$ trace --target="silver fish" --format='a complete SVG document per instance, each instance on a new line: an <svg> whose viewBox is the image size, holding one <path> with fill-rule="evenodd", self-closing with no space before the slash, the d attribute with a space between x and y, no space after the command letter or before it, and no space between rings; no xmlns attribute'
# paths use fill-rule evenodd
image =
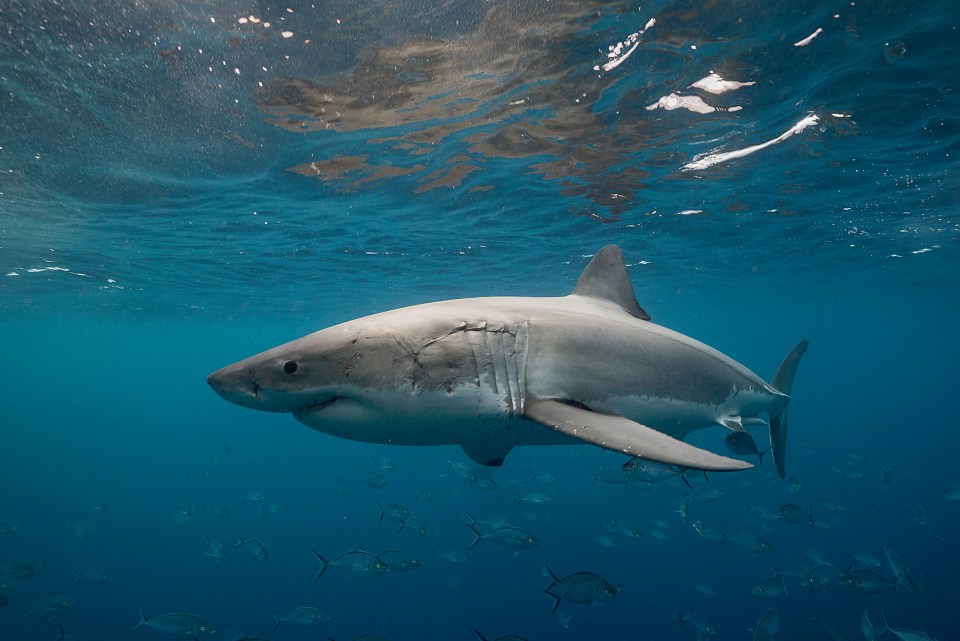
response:
<svg viewBox="0 0 960 641"><path fill-rule="evenodd" d="M553 502L553 497L550 495L543 492L532 492L522 495L515 493L514 498L517 505L524 503L534 505L547 505Z"/></svg>
<svg viewBox="0 0 960 641"><path fill-rule="evenodd" d="M247 539L244 539L238 535L238 540L234 547L246 546L250 548L255 556L261 560L269 560L269 551L263 541L256 537Z"/></svg>
<svg viewBox="0 0 960 641"><path fill-rule="evenodd" d="M734 431L727 434L724 440L727 447L731 452L741 455L754 455L758 457L761 468L763 464L763 455L767 453L769 448L760 452L753 437L747 431Z"/></svg>
<svg viewBox="0 0 960 641"><path fill-rule="evenodd" d="M385 457L381 457L371 456L373 463L372 467L378 469L389 471L394 471L396 467L395 463L389 458Z"/></svg>
<svg viewBox="0 0 960 641"><path fill-rule="evenodd" d="M917 585L905 563L889 548L885 547L884 549L890 568L894 575L895 579L895 584L898 588L901 585L912 593L917 592Z"/></svg>
<svg viewBox="0 0 960 641"><path fill-rule="evenodd" d="M23 615L24 618L47 622L53 621L56 616L72 608L76 605L76 601L72 597L61 595L56 595L40 599L33 604Z"/></svg>
<svg viewBox="0 0 960 641"><path fill-rule="evenodd" d="M711 622L701 615L694 613L683 613L678 602L675 606L674 615L674 619L679 629L682 631L684 626L688 624L696 630L698 641L714 636L717 631Z"/></svg>
<svg viewBox="0 0 960 641"><path fill-rule="evenodd" d="M806 523L813 526L812 515L799 506L793 503L786 503L781 506L778 512L779 517L786 522L795 524Z"/></svg>
<svg viewBox="0 0 960 641"><path fill-rule="evenodd" d="M390 570L403 572L408 571L412 571L423 567L424 562L419 556L412 552L404 550L389 550L378 554L379 558L387 565Z"/></svg>
<svg viewBox="0 0 960 641"><path fill-rule="evenodd" d="M404 523L413 516L413 512L409 507L402 503L393 502L389 503L385 506L378 502L376 503L380 512L377 522L382 522L384 517L401 525L397 531L401 530Z"/></svg>
<svg viewBox="0 0 960 641"><path fill-rule="evenodd" d="M448 455L446 465L450 467L454 472L458 476L469 484L473 484L477 482L477 476L475 471L467 465L459 461L455 461Z"/></svg>
<svg viewBox="0 0 960 641"><path fill-rule="evenodd" d="M772 607L763 613L758 621L752 630L752 641L768 641L773 639L779 630L779 613L776 608Z"/></svg>
<svg viewBox="0 0 960 641"><path fill-rule="evenodd" d="M850 568L838 579L838 583L845 588L854 592L868 594L872 594L879 593L891 588L894 588L897 583L896 579L890 579L879 572L871 568Z"/></svg>
<svg viewBox="0 0 960 641"><path fill-rule="evenodd" d="M98 566L94 566L81 573L74 571L75 579L74 584L80 583L83 580L99 584L104 584L110 582L112 577L105 568Z"/></svg>
<svg viewBox="0 0 960 641"><path fill-rule="evenodd" d="M366 472L363 476L356 475L357 482L374 489L384 489L389 483L389 479L384 475L374 471Z"/></svg>
<svg viewBox="0 0 960 641"><path fill-rule="evenodd" d="M759 553L768 551L772 549L772 545L767 541L761 537L749 532L741 531L727 536L726 540L749 552Z"/></svg>
<svg viewBox="0 0 960 641"><path fill-rule="evenodd" d="M435 497L432 489L428 487L424 486L420 486L416 488L416 494L414 500L416 502L421 500L425 502L433 501Z"/></svg>
<svg viewBox="0 0 960 641"><path fill-rule="evenodd" d="M205 536L205 541L204 554L212 557L218 560L223 560L226 556L224 545L218 539L210 539Z"/></svg>
<svg viewBox="0 0 960 641"><path fill-rule="evenodd" d="M613 485L620 485L625 487L634 481L634 477L630 471L619 468L602 469L599 473L590 472L593 477L593 483L599 481Z"/></svg>
<svg viewBox="0 0 960 641"><path fill-rule="evenodd" d="M618 588L601 577L591 572L580 571L559 579L548 566L544 566L545 573L549 576L551 583L542 591L555 600L550 614L554 614L562 600L581 605L592 605L613 600L618 595Z"/></svg>
<svg viewBox="0 0 960 641"><path fill-rule="evenodd" d="M815 610L813 610L814 618L813 620L821 624L821 625L833 641L850 641L849 637L834 623L823 619L819 615Z"/></svg>
<svg viewBox="0 0 960 641"><path fill-rule="evenodd" d="M468 547L469 550L475 547L480 540L487 540L501 547L518 551L535 548L540 545L539 539L532 533L522 528L507 526L497 528L488 532L481 532L475 529L472 525L468 525L474 535L474 539Z"/></svg>
<svg viewBox="0 0 960 641"><path fill-rule="evenodd" d="M611 522L606 526L606 530L610 532L614 532L622 535L628 538L637 539L641 539L646 538L644 533L640 527L629 521L616 519L613 515L610 515Z"/></svg>
<svg viewBox="0 0 960 641"><path fill-rule="evenodd" d="M700 520L696 520L692 525L695 531L704 539L708 541L720 544L726 542L726 536L721 530Z"/></svg>
<svg viewBox="0 0 960 641"><path fill-rule="evenodd" d="M871 621L866 610L862 614L859 624L860 629L867 641L880 641L881 634L886 630L878 630Z"/></svg>
<svg viewBox="0 0 960 641"><path fill-rule="evenodd" d="M329 567L335 567L349 575L364 578L368 578L380 575L389 570L389 566L376 555L362 550L355 550L344 554L329 562L316 551L312 552L320 563L321 567L314 581L316 583Z"/></svg>
<svg viewBox="0 0 960 641"><path fill-rule="evenodd" d="M204 635L211 635L215 633L215 628L198 615L186 613L169 613L148 619L144 615L142 607L140 607L140 621L133 630L143 627L150 627L163 636L182 639L197 639Z"/></svg>
<svg viewBox="0 0 960 641"><path fill-rule="evenodd" d="M689 482L684 475L686 468L677 465L673 465L636 456L632 458L622 465L622 469L628 473L631 479L653 484L663 482L678 477L689 487L691 487Z"/></svg>
<svg viewBox="0 0 960 641"><path fill-rule="evenodd" d="M883 622L881 630L884 631L889 631L901 639L901 641L937 641L924 631L918 631L900 628L894 628L889 625L883 612L881 611Z"/></svg>
<svg viewBox="0 0 960 641"><path fill-rule="evenodd" d="M309 606L300 607L294 608L281 615L273 612L271 613L275 619L274 632L278 629L282 623L289 623L305 629L314 628L330 620L330 617L324 612L315 607Z"/></svg>
<svg viewBox="0 0 960 641"><path fill-rule="evenodd" d="M495 515L486 516L478 519L469 513L465 513L470 520L469 527L479 532L484 533L492 531L501 528L511 525L506 517Z"/></svg>
<svg viewBox="0 0 960 641"><path fill-rule="evenodd" d="M751 590L752 595L759 598L774 598L787 594L782 574L775 568L771 566L774 572L772 576L762 578L755 583Z"/></svg>
<svg viewBox="0 0 960 641"><path fill-rule="evenodd" d="M427 537L428 532L426 524L417 516L413 516L403 523L402 529L406 529L411 531L421 538Z"/></svg>
<svg viewBox="0 0 960 641"><path fill-rule="evenodd" d="M13 578L26 578L34 575L38 565L47 566L46 559L39 563L28 563L14 559L8 559L0 563L0 574Z"/></svg>
<svg viewBox="0 0 960 641"><path fill-rule="evenodd" d="M833 566L829 564L822 564L811 569L799 580L799 585L807 589L819 591L825 590L839 580L843 573Z"/></svg>

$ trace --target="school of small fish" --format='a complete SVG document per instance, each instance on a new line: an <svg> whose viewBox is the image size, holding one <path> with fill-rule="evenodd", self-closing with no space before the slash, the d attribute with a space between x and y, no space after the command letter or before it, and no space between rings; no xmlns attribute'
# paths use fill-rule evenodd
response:
<svg viewBox="0 0 960 641"><path fill-rule="evenodd" d="M756 561L767 569L754 574L749 592L736 596L744 611L755 611L755 622L746 633L723 629L732 638L774 641L786 626L795 631L808 624L835 641L852 640L849 630L858 630L867 641L896 637L904 641L934 641L927 632L889 623L881 601L871 609L871 600L890 595L906 600L919 598L928 590L925 574L910 566L913 550L867 549L854 543L847 557L828 554L816 546L817 538L841 529L848 514L859 508L842 492L830 497L808 497L804 485L794 477L781 482L760 467L755 475L727 476L740 482L740 489L714 481L712 476L636 457L598 470L585 470L579 486L613 499L616 512L598 510L590 542L621 559L622 564L579 563L577 551L547 558L542 554L543 542L562 540L566 534L550 526L571 496L559 487L562 475L528 466L525 477L514 470L481 468L446 455L435 464L432 480L421 473L414 491L401 498L391 492L403 477L392 460L379 456L348 485L334 477L332 493L366 510L366 517L356 523L356 532L381 531L398 543L383 550L326 543L319 520L313 549L288 549L268 526L275 515L304 508L255 490L203 504L184 505L172 515L172 523L191 539L197 562L251 568L262 561L267 568L278 556L316 564L313 585L334 587L346 580L380 581L431 567L446 572L471 564L482 547L484 558L501 558L505 564L521 555L537 555L541 576L519 577L519 589L544 595L543 611L562 631L576 625L577 609L645 598L635 587L620 587L626 573L643 573L642 556L666 543L683 540L697 558L724 557L747 570ZM25 625L56 626L56 632L34 638L66 641L75 638L64 631L74 613L115 577L105 564L61 569L51 557L19 559L14 550L25 525L6 518L0 521L0 608L17 608ZM730 593L720 577L705 571L677 595L672 617L677 637L707 641L721 634L709 604ZM310 577L302 577L303 601L262 609L264 634L329 629L339 615L310 590ZM187 611L151 612L152 604L142 604L140 611L127 613L133 639L149 628L163 639L214 639L219 629L200 614ZM860 595L864 608L858 620L837 621L814 608L803 622L784 616L781 605L803 593ZM874 483L895 488L900 472L873 463L867 453L856 449L829 463L838 483ZM68 524L63 531L85 542L97 540L96 518L108 513L109 499L99 496L91 501L92 518ZM747 432L731 432L725 442L731 452L763 462L764 453ZM901 519L915 522L919 533L937 544L947 540L919 504ZM631 506L647 491L674 498L676 509L648 514ZM57 573L69 572L69 579L53 582L48 595L25 600L18 597L26 583L34 585ZM783 501L764 505L752 503L751 485L775 482ZM530 641L516 632L491 637L484 619L463 629L482 641ZM260 519L261 531L228 534L224 530L235 516L246 512ZM461 508L439 523L434 507L452 497ZM938 498L945 505L960 503L960 485L947 485ZM471 504L500 506L501 513L480 513L466 507ZM237 632L226 636L231 641L269 640ZM386 635L363 634L354 641L391 641ZM217 539L194 527L201 520L206 528L220 527ZM647 584L656 590L657 576L650 576Z"/></svg>

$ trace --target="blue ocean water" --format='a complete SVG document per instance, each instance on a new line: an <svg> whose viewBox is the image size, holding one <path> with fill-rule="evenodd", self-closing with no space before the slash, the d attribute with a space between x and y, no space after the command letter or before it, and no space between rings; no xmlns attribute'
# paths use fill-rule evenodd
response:
<svg viewBox="0 0 960 641"><path fill-rule="evenodd" d="M513 632L527 639L695 639L697 618L677 626L675 610L711 622L702 638L746 639L769 607L779 613L778 639L862 638L861 615L943 640L958 639L960 502L955 403L960 271L960 115L957 81L960 9L947 1L805 2L315 2L0 0L0 640L145 639L160 632L137 626L140 606L148 618L172 612L198 614L217 629L203 638L348 639L375 633L396 640L496 638ZM595 252L610 242L622 247L639 302L655 321L716 347L768 379L797 339L811 340L793 388L786 482L771 467L645 486L604 481L626 458L595 447L517 448L499 468L480 469L457 447L395 447L342 440L309 430L288 417L225 404L205 383L206 374L229 363L336 322L413 303L486 295L565 295ZM885 547L901 558L917 585L862 594L836 583L818 591L801 584L802 574L828 562L841 575L855 562L892 578ZM424 567L364 579L330 568L318 581L316 552L329 559L356 550L410 550ZM544 565L560 575L590 571L618 586L617 598L593 607L564 601L554 615ZM471 550L470 516L500 515L539 537L540 547L516 553L483 540ZM757 553L702 538L693 524L762 536L773 548ZM310 630L271 616L305 606L320 608L330 619ZM380 518L378 504L403 503L421 520L423 532ZM772 567L784 572L785 593L769 599L751 594ZM695 444L725 454L723 427L695 433ZM813 517L793 524L778 514L787 502ZM263 560L238 539L258 538L269 552ZM612 518L638 527L643 539L609 527ZM450 461L468 464L481 482L462 479ZM515 500L535 491L551 498L546 504ZM764 448L765 429L749 429Z"/></svg>

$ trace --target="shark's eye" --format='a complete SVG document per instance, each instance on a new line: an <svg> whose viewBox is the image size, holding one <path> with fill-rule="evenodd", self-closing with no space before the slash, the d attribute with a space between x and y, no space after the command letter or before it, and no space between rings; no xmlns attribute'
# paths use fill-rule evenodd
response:
<svg viewBox="0 0 960 641"><path fill-rule="evenodd" d="M298 365L296 361L289 360L285 362L283 366L284 372L288 374L293 374L298 370Z"/></svg>

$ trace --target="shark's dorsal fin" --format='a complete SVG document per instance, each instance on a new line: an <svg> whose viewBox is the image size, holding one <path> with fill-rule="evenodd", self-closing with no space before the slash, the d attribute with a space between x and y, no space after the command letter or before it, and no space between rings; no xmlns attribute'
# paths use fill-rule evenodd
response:
<svg viewBox="0 0 960 641"><path fill-rule="evenodd" d="M612 302L634 317L648 321L652 318L643 310L636 299L624 262L621 249L615 245L607 245L598 252L584 270L571 294Z"/></svg>

